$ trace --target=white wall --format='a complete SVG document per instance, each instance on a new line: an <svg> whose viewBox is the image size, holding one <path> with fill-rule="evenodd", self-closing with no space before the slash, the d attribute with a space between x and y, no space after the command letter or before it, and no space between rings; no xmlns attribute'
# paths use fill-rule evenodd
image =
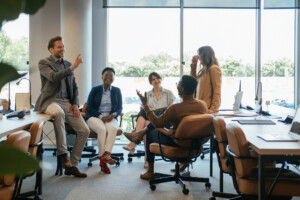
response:
<svg viewBox="0 0 300 200"><path fill-rule="evenodd" d="M40 78L38 67L38 61L50 55L47 49L47 45L50 38L57 35L63 36L65 45L65 59L71 62L73 62L77 53L82 53L84 63L75 72L76 79L79 89L80 104L83 104L87 99L88 94L92 86L96 86L102 82L101 75L103 68L107 66L106 43L106 26L107 24L106 9L103 9L103 0L48 0L45 6L38 11L35 15L30 16L29 55L30 78L32 82L32 102L35 103L39 95L41 87Z"/></svg>
<svg viewBox="0 0 300 200"><path fill-rule="evenodd" d="M41 86L40 77L38 66L39 60L46 57L50 55L50 54L47 48L48 42L51 37L58 35L60 35L60 0L47 0L45 6L38 11L35 15L30 15L29 32L30 30L29 37L29 61L30 79L32 83L32 102L35 103L40 93Z"/></svg>

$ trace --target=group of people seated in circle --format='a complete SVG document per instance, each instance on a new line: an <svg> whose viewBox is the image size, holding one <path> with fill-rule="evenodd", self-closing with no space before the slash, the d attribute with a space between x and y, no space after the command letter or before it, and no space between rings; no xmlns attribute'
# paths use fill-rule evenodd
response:
<svg viewBox="0 0 300 200"><path fill-rule="evenodd" d="M80 114L78 107L78 89L73 71L76 70L83 61L80 55L77 56L73 64L63 59L64 55L64 45L60 36L50 39L48 45L48 49L51 53L50 57L40 60L39 64L42 86L41 93L35 105L35 110L52 115L55 129L58 156L62 158L66 175L73 175L76 177L87 177L86 173L80 172L77 166L80 159L83 148L89 134L89 129L93 130L97 134L101 172L108 174L112 173L107 165L112 165L117 162L110 156L114 145L118 129L118 123L117 118L122 111L122 96L120 88L112 86L115 76L115 72L113 68L106 67L102 72L102 78L103 84L92 88L89 94L87 102L87 115L85 120ZM146 180L154 178L154 154L150 152L149 145L158 140L155 128L169 127L174 130L185 116L198 114L213 113L217 112L221 102L221 79L222 74L213 50L210 46L204 46L198 49L197 55L193 56L191 66L190 76L184 75L180 80L177 86L178 94L183 101L174 105L174 95L171 91L161 86L162 78L158 73L153 72L148 75L149 82L153 87L151 90L143 94L137 90L137 94L142 102L142 106L138 114L136 124L136 129L131 133L123 133L131 142L122 148L133 153L137 145L143 140L145 150L145 160L144 167L148 170L139 177ZM77 137L70 158L67 151L65 127L64 126L65 121L69 123L73 129L77 131ZM172 138L161 133L162 143L167 145L176 146ZM184 170L190 163L182 163L179 170ZM197 64L198 60L200 69L197 71Z"/></svg>

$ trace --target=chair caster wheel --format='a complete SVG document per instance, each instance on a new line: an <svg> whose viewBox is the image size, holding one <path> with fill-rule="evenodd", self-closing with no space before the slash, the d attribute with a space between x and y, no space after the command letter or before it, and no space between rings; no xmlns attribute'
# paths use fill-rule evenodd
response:
<svg viewBox="0 0 300 200"><path fill-rule="evenodd" d="M121 157L120 160L123 161L124 161L124 157Z"/></svg>
<svg viewBox="0 0 300 200"><path fill-rule="evenodd" d="M203 155L202 155L199 157L203 160L205 156Z"/></svg>
<svg viewBox="0 0 300 200"><path fill-rule="evenodd" d="M182 191L186 196L189 192L189 190L187 189L183 189Z"/></svg>
<svg viewBox="0 0 300 200"><path fill-rule="evenodd" d="M132 162L132 158L128 158L128 162L131 163Z"/></svg>
<svg viewBox="0 0 300 200"><path fill-rule="evenodd" d="M211 187L211 183L207 182L206 184L205 182L205 186L208 191Z"/></svg>
<svg viewBox="0 0 300 200"><path fill-rule="evenodd" d="M118 160L116 163L117 168L119 165L120 167L120 162Z"/></svg>
<svg viewBox="0 0 300 200"><path fill-rule="evenodd" d="M92 167L92 163L88 163L88 167Z"/></svg>
<svg viewBox="0 0 300 200"><path fill-rule="evenodd" d="M210 197L209 200L216 200L216 198L214 197Z"/></svg>
<svg viewBox="0 0 300 200"><path fill-rule="evenodd" d="M154 185L150 185L150 188L153 192L156 188L156 186Z"/></svg>

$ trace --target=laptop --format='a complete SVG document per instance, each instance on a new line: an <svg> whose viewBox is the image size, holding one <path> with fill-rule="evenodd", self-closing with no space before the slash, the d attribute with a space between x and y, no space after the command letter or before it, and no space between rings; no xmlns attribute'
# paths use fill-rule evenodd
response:
<svg viewBox="0 0 300 200"><path fill-rule="evenodd" d="M241 91L241 82L240 80L239 89L239 90L234 97L234 99L233 108L231 109L219 109L219 111L238 111L233 114L238 114L238 112L240 108L243 94L243 91Z"/></svg>
<svg viewBox="0 0 300 200"><path fill-rule="evenodd" d="M285 142L289 141L293 142L296 141L300 141L300 105L298 105L291 127L288 133L289 134L281 134L283 135L275 134L268 134L256 136L266 141L271 141L278 142L282 141Z"/></svg>

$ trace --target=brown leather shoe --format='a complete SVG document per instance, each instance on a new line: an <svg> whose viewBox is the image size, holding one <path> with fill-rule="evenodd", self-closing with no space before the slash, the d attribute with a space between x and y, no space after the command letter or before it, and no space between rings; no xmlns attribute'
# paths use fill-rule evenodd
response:
<svg viewBox="0 0 300 200"><path fill-rule="evenodd" d="M147 170L147 172L143 174L140 175L140 178L144 180L149 180L154 178L155 176L155 174L149 170Z"/></svg>
<svg viewBox="0 0 300 200"><path fill-rule="evenodd" d="M87 177L87 174L85 173L80 172L77 167L73 166L71 167L69 167L65 169L65 175L74 175L76 177L83 178Z"/></svg>
<svg viewBox="0 0 300 200"><path fill-rule="evenodd" d="M70 157L69 159L68 154L62 154L58 156L62 159L63 168L68 168L72 166L72 165L70 161Z"/></svg>
<svg viewBox="0 0 300 200"><path fill-rule="evenodd" d="M125 132L123 134L126 138L132 142L134 142L136 144L140 144L143 139L143 137L146 133L148 129L146 128L144 129L143 129L139 131L131 133Z"/></svg>

